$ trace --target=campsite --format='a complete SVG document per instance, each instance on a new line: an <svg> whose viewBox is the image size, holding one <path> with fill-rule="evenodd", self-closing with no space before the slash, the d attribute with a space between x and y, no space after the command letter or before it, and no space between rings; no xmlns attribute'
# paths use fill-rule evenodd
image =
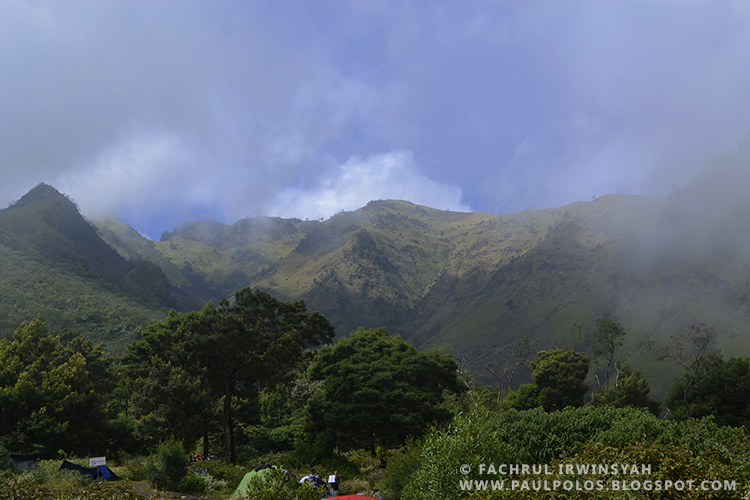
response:
<svg viewBox="0 0 750 500"><path fill-rule="evenodd" d="M661 0L0 0L0 500L750 500L750 0Z"/></svg>
<svg viewBox="0 0 750 500"><path fill-rule="evenodd" d="M319 500L331 493L327 478L340 476L339 494L398 500L440 500L488 494L488 498L539 498L540 479L524 482L511 475L508 491L501 475L490 482L481 476L485 464L540 464L552 471L549 484L570 485L574 475L588 487L578 498L607 499L610 491L592 486L620 479L607 467L601 477L575 472L573 464L605 462L641 464L648 468L649 481L667 485L702 484L710 489L695 498L736 498L750 492L750 442L746 437L750 359L727 358L712 348L713 328L693 326L681 338L678 353L688 352L699 363L676 380L666 402L672 410L666 419L640 371L618 363L612 386L596 385L589 375L592 359L615 359L627 331L617 322L601 318L591 327L578 330L588 341L583 349L534 350L520 342L509 355L506 367L530 367L532 383L512 387L510 377L491 385L480 383L459 365L461 358L442 348L423 352L383 328L357 330L334 341L332 327L323 314L307 311L304 301L284 302L265 292L248 288L237 291L233 298L188 313L170 312L166 319L148 325L122 356L110 356L91 340L71 332L56 331L39 318L18 327L10 340L0 339L0 498L123 500L150 498L196 498L219 500L235 498ZM674 489L668 487L649 493L649 498L671 498ZM564 498L569 490L544 490L542 498ZM599 379L606 384L609 369L603 368ZM528 488L514 492L515 483Z"/></svg>
<svg viewBox="0 0 750 500"><path fill-rule="evenodd" d="M326 498L325 481L317 489L310 484L301 484L297 475L282 468L265 464L246 472L246 468L238 466L228 466L220 460L188 462L184 478L180 485L171 489L167 480L170 470L159 471L164 477L144 479L148 474L143 468L149 466L136 459L114 462L112 466L86 467L84 459L60 460L48 460L39 455L32 457L12 455L16 475L12 477L2 473L3 481L0 485L0 498L31 500L51 499L114 500L164 499L209 500L232 499L294 498L302 500L315 500ZM365 490L357 494L342 494L336 498L376 499L377 490ZM343 485L344 491L356 486L368 488L369 482L358 480L349 481Z"/></svg>

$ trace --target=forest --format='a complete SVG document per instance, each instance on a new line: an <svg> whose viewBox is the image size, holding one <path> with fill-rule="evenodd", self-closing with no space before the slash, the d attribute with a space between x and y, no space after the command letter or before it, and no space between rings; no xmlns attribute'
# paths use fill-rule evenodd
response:
<svg viewBox="0 0 750 500"><path fill-rule="evenodd" d="M40 317L20 325L11 338L0 341L0 498L109 499L145 498L145 492L176 492L196 498L230 498L246 473L266 464L277 467L267 480L251 484L244 494L252 498L323 498L327 490L298 482L314 467L324 477L336 473L341 477L340 495L362 493L387 499L514 498L744 498L749 493L750 451L747 435L750 412L750 359L725 357L714 348L716 334L710 326L696 325L671 336L668 343L650 342L647 347L654 363L672 363L681 370L664 402L653 399L645 376L621 361L621 350L627 334L621 323L601 317L592 325L572 324L576 347L539 350L529 336L514 343L484 372L495 382L483 385L462 356L445 347L422 352L384 328L360 328L335 342L334 328L323 314L308 311L304 301L282 301L263 291L244 288L231 298L187 313L172 311L164 320L152 323L118 356L71 330L54 330ZM89 457L102 457L121 481L94 481L75 471L58 470L63 460L87 467ZM16 467L20 456L34 455L38 463L26 471ZM530 374L531 383L519 383L523 372Z"/></svg>

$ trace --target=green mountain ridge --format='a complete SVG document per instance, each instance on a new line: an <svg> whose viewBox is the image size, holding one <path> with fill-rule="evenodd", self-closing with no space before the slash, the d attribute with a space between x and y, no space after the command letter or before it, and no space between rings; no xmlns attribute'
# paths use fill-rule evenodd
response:
<svg viewBox="0 0 750 500"><path fill-rule="evenodd" d="M234 277L236 287L251 285L268 291L286 300L304 298L310 308L322 311L336 325L339 336L359 327L386 326L422 349L448 344L469 356L476 371L498 357L506 347L527 334L536 339L540 348L572 344L571 324L580 320L591 325L599 316L620 320L629 331L623 351L625 359L660 381L653 385L663 391L671 381L675 368L650 363L642 346L649 340L668 342L670 336L695 323L707 323L721 332L718 347L734 353L748 351L742 341L748 318L747 277L729 282L721 273L728 262L725 257L720 271L703 244L695 243L703 262L690 259L680 227L667 231L665 213L676 199L611 195L554 209L532 210L506 215L445 212L398 201L375 201L359 210L338 215L324 222L285 221L288 228L280 239L245 236L248 245L211 244L210 231L224 239L232 227L210 222L209 231L201 231L199 222L166 234L155 246L172 266L177 260L187 275L203 277L196 295L215 300L228 294L226 275ZM747 257L735 251L730 267L748 269ZM253 267L237 258L238 252L250 257Z"/></svg>
<svg viewBox="0 0 750 500"><path fill-rule="evenodd" d="M733 354L749 355L746 328L749 319L750 263L746 242L750 242L750 205L742 194L750 191L747 150L717 159L692 183L663 198L616 194L552 209L538 209L503 215L442 211L395 200L374 201L354 212L343 212L325 221L302 221L295 219L247 218L229 227L216 221L191 222L166 233L153 245L160 255L152 259L163 268L175 265L190 282L184 289L203 300L218 299L245 285L264 289L285 300L304 298L310 308L322 311L335 325L340 336L360 327L386 326L422 349L448 344L468 357L473 368L480 371L523 335L530 335L541 348L573 345L572 322L594 323L599 316L623 322L628 332L622 358L642 369L658 392L668 387L676 368L651 363L643 345L650 340L669 342L669 337L701 322L719 331L717 347Z"/></svg>
<svg viewBox="0 0 750 500"><path fill-rule="evenodd" d="M717 347L732 355L750 356L747 328L750 312L750 196L750 146L744 143L736 153L718 157L691 183L662 198L617 194L556 208L527 210L505 215L443 211L396 200L377 200L353 212L342 212L323 222L252 216L228 225L213 220L184 223L153 242L113 217L93 221L98 233L78 214L74 204L49 187L31 193L0 214L0 256L19 277L23 266L32 263L72 276L158 316L169 304L183 310L200 308L209 300L217 301L246 286L262 289L284 300L305 299L309 309L324 312L342 337L358 327L388 327L421 349L449 345L469 361L477 374L497 360L512 343L528 334L540 349L577 345L570 328L575 321L592 325L600 316L621 322L628 331L620 358L643 371L659 397L670 386L676 367L651 362L643 344L651 340L663 342L694 324L710 325L719 333ZM128 277L149 264L159 284L128 289ZM0 307L15 307L12 297L0 293ZM20 315L5 314L8 327ZM48 314L62 307L50 304Z"/></svg>
<svg viewBox="0 0 750 500"><path fill-rule="evenodd" d="M0 212L0 330L6 337L24 321L28 321L40 314L55 328L76 330L116 347L133 338L140 326L161 318L173 303L168 291L169 283L156 266L148 261L128 261L100 237L95 227L83 218L73 202L50 186L40 184L15 203Z"/></svg>

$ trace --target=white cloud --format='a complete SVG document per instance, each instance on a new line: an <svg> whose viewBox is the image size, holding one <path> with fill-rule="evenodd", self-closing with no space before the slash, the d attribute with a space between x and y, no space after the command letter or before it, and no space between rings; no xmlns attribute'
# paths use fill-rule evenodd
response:
<svg viewBox="0 0 750 500"><path fill-rule="evenodd" d="M353 210L363 206L372 200L383 199L401 199L436 208L460 211L471 211L470 207L461 201L462 193L460 188L440 183L422 174L413 159L411 152L402 150L370 155L368 158L352 157L311 188L298 187L285 189L278 195L273 213L283 216L296 217L327 218L342 210Z"/></svg>
<svg viewBox="0 0 750 500"><path fill-rule="evenodd" d="M187 220L212 217L228 223L253 214L326 217L342 209L353 210L376 198L402 198L434 207L505 212L572 201L609 192L659 193L686 180L707 157L730 147L750 130L749 82L750 10L743 2L499 2L329 1L287 6L277 2L201 2L157 3L141 0L51 2L10 0L0 4L0 204L11 202L39 182L47 182L75 197L87 215L110 209L143 232L159 233Z"/></svg>
<svg viewBox="0 0 750 500"><path fill-rule="evenodd" d="M88 164L62 174L56 182L56 187L74 198L86 215L93 216L122 209L148 209L147 205L152 200L175 195L180 187L179 180L184 177L184 169L188 156L182 143L176 136L170 134L138 136L108 149ZM186 197L197 193L181 193Z"/></svg>

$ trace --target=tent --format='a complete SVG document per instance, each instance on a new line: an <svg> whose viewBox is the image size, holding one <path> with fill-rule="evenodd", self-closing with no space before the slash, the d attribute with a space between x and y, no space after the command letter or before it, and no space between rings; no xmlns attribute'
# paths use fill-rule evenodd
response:
<svg viewBox="0 0 750 500"><path fill-rule="evenodd" d="M274 469L270 467L266 467L259 470L255 470L247 473L243 478L238 486L232 495L232 498L244 496L245 497L249 497L249 486L251 483L264 482L269 480L273 475Z"/></svg>
<svg viewBox="0 0 750 500"><path fill-rule="evenodd" d="M39 463L38 462L44 458L44 454L24 455L20 455L12 454L11 457L14 464L17 469L22 471L30 469Z"/></svg>
<svg viewBox="0 0 750 500"><path fill-rule="evenodd" d="M74 470L79 472L82 474L90 476L93 480L121 480L118 476L105 465L97 467L91 468L81 466L68 461L65 459L58 470Z"/></svg>
<svg viewBox="0 0 750 500"><path fill-rule="evenodd" d="M334 497L330 497L335 499L338 500L382 500L378 497L372 497L360 495L353 494L350 494L346 495Z"/></svg>

